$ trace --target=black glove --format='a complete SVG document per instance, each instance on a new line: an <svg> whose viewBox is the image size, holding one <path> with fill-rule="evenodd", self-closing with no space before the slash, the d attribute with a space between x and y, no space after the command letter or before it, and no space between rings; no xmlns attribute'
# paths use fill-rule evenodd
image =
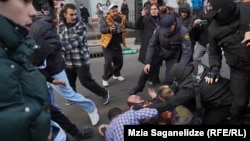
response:
<svg viewBox="0 0 250 141"><path fill-rule="evenodd" d="M220 77L219 72L219 68L217 67L212 67L208 73L207 72L206 77L214 79L213 80L214 82L217 78L219 80Z"/></svg>

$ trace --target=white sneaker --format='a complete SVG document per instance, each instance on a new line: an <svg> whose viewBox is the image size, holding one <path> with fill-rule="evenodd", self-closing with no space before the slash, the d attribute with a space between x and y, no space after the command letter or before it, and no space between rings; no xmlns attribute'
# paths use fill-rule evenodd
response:
<svg viewBox="0 0 250 141"><path fill-rule="evenodd" d="M98 123L99 119L99 114L97 113L97 109L95 109L94 112L90 113L87 114L89 115L92 125L94 126Z"/></svg>
<svg viewBox="0 0 250 141"><path fill-rule="evenodd" d="M124 81L126 79L124 77L120 75L120 76L115 77L117 76L113 76L113 79L121 81Z"/></svg>
<svg viewBox="0 0 250 141"><path fill-rule="evenodd" d="M103 86L105 87L109 86L109 85L108 81L103 80L102 83Z"/></svg>

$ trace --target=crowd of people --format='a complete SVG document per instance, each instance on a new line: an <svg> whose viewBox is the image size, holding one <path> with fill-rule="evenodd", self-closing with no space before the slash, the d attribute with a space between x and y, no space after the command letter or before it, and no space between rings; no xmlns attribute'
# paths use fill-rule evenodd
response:
<svg viewBox="0 0 250 141"><path fill-rule="evenodd" d="M0 24L3 28L0 32L0 63L2 68L0 86L0 114L1 120L0 127L2 140L20 141L69 141L68 133L76 140L83 140L94 134L92 127L84 127L82 131L65 116L62 110L55 101L54 91L70 102L79 105L88 115L92 125L96 126L100 120L98 109L94 102L76 90L76 81L78 77L81 85L102 99L104 105L108 104L112 93L107 89L111 78L120 81L126 80L121 73L123 66L123 59L122 48L126 47L126 28L141 30L143 34L143 41L141 45L138 60L144 65L138 81L134 88L128 92L127 104L129 109L125 111L117 106L110 109L108 115L110 123L99 126L99 131L106 141L124 141L124 125L158 124L163 125L208 125L229 124L233 125L246 124L245 119L248 109L250 94L250 56L250 18L250 2L235 2L231 0L208 0L204 9L204 1L193 1L193 8L185 1L175 1L175 5L178 5L178 10L162 0L150 0L145 3L140 15L134 24L128 20L128 2L124 0L119 10L119 5L110 3L107 13L98 12L100 23L101 45L104 59L102 81L102 86L96 82L90 70L90 56L87 43L87 38L90 14L82 3L79 8L81 17L77 17L78 7L72 3L63 4L60 14L61 23L56 25L53 14L45 6L39 14L33 6L32 1L0 0ZM148 93L151 98L150 100L144 100L137 94L143 91L147 81L161 86L158 91L149 88ZM230 78L224 78L220 73L223 54L230 69ZM159 75L160 67L165 63L165 73L164 82L160 81ZM200 60L208 51L209 66L204 65ZM11 116L16 113L19 116Z"/></svg>

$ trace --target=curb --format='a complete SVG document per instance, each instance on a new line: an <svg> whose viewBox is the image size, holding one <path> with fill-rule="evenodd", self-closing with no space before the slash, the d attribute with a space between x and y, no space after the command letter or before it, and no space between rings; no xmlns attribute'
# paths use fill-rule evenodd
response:
<svg viewBox="0 0 250 141"><path fill-rule="evenodd" d="M99 44L100 40L88 40L88 44L89 48L87 49L89 49L90 57L91 58L103 57L103 53L102 48ZM131 49L135 49L137 52L138 54L140 47L140 45L135 45L134 42L135 38L126 38L127 43L127 47Z"/></svg>

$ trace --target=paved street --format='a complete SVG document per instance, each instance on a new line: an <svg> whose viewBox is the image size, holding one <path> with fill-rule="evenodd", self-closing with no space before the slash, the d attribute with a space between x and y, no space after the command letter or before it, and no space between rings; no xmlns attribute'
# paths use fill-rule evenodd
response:
<svg viewBox="0 0 250 141"><path fill-rule="evenodd" d="M136 85L139 75L143 68L143 65L137 61L138 53L136 54L128 55L124 55L124 66L121 73L125 78L125 81L123 82L116 81L111 79L110 82L110 86L106 88L111 91L111 97L110 102L107 106L102 104L102 99L83 87L81 85L78 81L77 86L77 90L85 96L91 99L96 103L100 116L100 120L98 125L94 127L95 131L94 135L85 141L104 141L103 137L98 134L98 126L102 123L108 123L107 112L110 108L116 106L121 108L125 110L128 109L126 102L126 99L128 95L127 92ZM82 110L79 106L75 104L70 106L65 106L65 100L61 96L57 94L57 101L59 105L63 110L64 114L68 116L71 121L77 125L80 129L87 125L87 126L91 126L89 118L86 112ZM91 58L91 71L94 79L101 85L102 79L101 77L103 73L103 64L104 62L103 57L97 57L95 58ZM134 38L127 38L128 46L133 49L139 49L139 45L133 45ZM138 94L147 100L149 98L146 93L147 87L150 87L150 85L147 85L143 92ZM228 69L225 64L222 69L222 73L225 77L229 75ZM99 43L98 40L91 40L87 43L92 44ZM164 67L161 68L160 78L163 79ZM101 47L96 46L95 51L101 51ZM207 61L207 55L203 61L206 65ZM89 50L93 50L93 48Z"/></svg>

